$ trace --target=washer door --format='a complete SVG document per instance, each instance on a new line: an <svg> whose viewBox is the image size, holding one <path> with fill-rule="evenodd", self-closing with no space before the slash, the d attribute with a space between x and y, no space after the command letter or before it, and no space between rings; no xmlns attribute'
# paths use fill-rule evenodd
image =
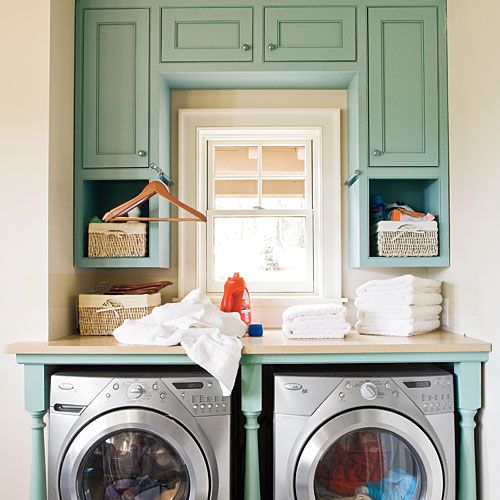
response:
<svg viewBox="0 0 500 500"><path fill-rule="evenodd" d="M387 410L373 409L361 409L348 412L332 419L316 430L304 447L298 458L294 481L297 500L311 500L350 499L361 493L374 500L387 498L406 500L442 500L444 490L443 469L437 451L427 434L418 426L407 418Z"/></svg>
<svg viewBox="0 0 500 500"><path fill-rule="evenodd" d="M204 456L199 446L192 436L180 425L166 416L151 411L138 409L125 409L106 414L89 423L79 432L71 443L62 462L59 483L61 500L118 500L123 499L146 500L208 500L210 492L209 474Z"/></svg>

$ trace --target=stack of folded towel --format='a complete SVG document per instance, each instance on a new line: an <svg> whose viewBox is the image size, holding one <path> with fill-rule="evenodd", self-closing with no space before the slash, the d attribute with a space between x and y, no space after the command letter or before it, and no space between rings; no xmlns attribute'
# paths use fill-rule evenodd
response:
<svg viewBox="0 0 500 500"><path fill-rule="evenodd" d="M439 315L442 309L441 283L435 280L419 278L412 275L405 275L396 278L370 281L356 289L357 297L354 302L358 310L357 315L358 320L355 327L358 332L366 334L397 336L409 336L429 332L440 327Z"/></svg>
<svg viewBox="0 0 500 500"><path fill-rule="evenodd" d="M346 309L344 306L335 304L317 304L315 305L293 306L286 309L283 314L283 323L282 327L284 335L288 338L343 338L351 329L351 325L346 322Z"/></svg>

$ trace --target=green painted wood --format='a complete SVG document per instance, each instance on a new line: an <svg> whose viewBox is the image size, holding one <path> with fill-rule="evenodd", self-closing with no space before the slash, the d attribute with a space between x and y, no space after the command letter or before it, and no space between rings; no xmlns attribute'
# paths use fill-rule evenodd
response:
<svg viewBox="0 0 500 500"><path fill-rule="evenodd" d="M30 482L30 500L47 500L46 485L46 467L45 458L44 435L45 424L44 419L48 406L48 388L46 384L47 379L46 368L43 364L35 364L33 365L25 365L24 369L25 381L24 379L25 391L25 408L31 416L32 444Z"/></svg>
<svg viewBox="0 0 500 500"><path fill-rule="evenodd" d="M456 403L460 416L459 426L460 432L458 495L458 500L476 500L477 497L475 443L475 431L476 425L475 418L477 411L481 406L481 364L478 362L462 362L454 364L456 395Z"/></svg>
<svg viewBox="0 0 500 500"><path fill-rule="evenodd" d="M356 61L356 7L322 7L310 6L296 7L288 6L286 7L265 7L264 48L264 60L269 62L284 61ZM274 48L269 50L270 43Z"/></svg>
<svg viewBox="0 0 500 500"><path fill-rule="evenodd" d="M197 8L191 7L187 8L161 8L161 23L162 27L161 36L161 62L183 62L252 61L253 53L253 11L252 7L222 8L213 7ZM245 50L244 44L249 47Z"/></svg>
<svg viewBox="0 0 500 500"><path fill-rule="evenodd" d="M437 8L431 7L397 7L395 8L369 8L368 20L369 38L369 108L370 130L370 167L388 166L439 166L439 102ZM378 157L372 153L377 150L381 152Z"/></svg>
<svg viewBox="0 0 500 500"><path fill-rule="evenodd" d="M114 9L112 10L84 10L83 67L77 69L77 79L80 75L83 80L82 99L82 167L87 168L132 167L148 167L149 133L148 129L149 109L149 9ZM141 157L137 154L139 150L145 151L147 155Z"/></svg>
<svg viewBox="0 0 500 500"><path fill-rule="evenodd" d="M246 442L245 453L244 486L244 500L260 500L260 467L258 437L259 426L258 419L262 410L262 367L259 365L241 365L241 375L242 411L245 417Z"/></svg>

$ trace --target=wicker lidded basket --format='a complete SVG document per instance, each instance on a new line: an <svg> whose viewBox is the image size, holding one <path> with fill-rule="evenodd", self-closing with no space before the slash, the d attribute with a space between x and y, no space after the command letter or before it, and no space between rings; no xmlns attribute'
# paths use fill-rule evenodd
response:
<svg viewBox="0 0 500 500"><path fill-rule="evenodd" d="M88 230L88 257L144 257L147 253L147 224L142 222L117 222L115 223L89 223Z"/></svg>
<svg viewBox="0 0 500 500"><path fill-rule="evenodd" d="M380 221L372 228L372 241L376 255L386 257L425 257L438 255L438 227L436 221Z"/></svg>
<svg viewBox="0 0 500 500"><path fill-rule="evenodd" d="M154 308L161 304L161 293L153 294L129 295L109 295L87 294L80 294L78 304L78 315L80 335L111 335L116 328L122 325L125 319L130 319L134 320L139 319L151 313Z"/></svg>

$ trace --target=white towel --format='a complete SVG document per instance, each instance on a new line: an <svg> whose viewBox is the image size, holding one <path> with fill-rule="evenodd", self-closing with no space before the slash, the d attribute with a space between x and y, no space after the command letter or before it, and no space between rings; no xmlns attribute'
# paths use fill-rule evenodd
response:
<svg viewBox="0 0 500 500"><path fill-rule="evenodd" d="M410 336L430 332L440 327L440 321L436 319L437 320L423 320L415 321L411 320L391 321L358 321L355 326L355 329L362 334L394 336Z"/></svg>
<svg viewBox="0 0 500 500"><path fill-rule="evenodd" d="M238 337L243 336L246 330L246 326L241 320L238 313L225 313L220 311L201 290L197 289L191 292L180 302L156 307L151 314L138 320L125 320L124 324L116 329L113 333L118 342L125 344L170 346L181 344L190 358L214 376L220 383L223 395L230 395L233 388L239 365L241 354L242 342Z"/></svg>
<svg viewBox="0 0 500 500"><path fill-rule="evenodd" d="M371 305L369 306L364 306L358 309L357 316L360 320L364 319L368 320L389 319L401 320L408 319L422 320L429 319L437 319L442 310L441 305L423 306L375 306Z"/></svg>
<svg viewBox="0 0 500 500"><path fill-rule="evenodd" d="M343 327L346 321L344 316L326 315L309 315L295 318L291 321L287 321L283 323L289 323L297 328L305 328L310 327L314 329L334 329L338 327Z"/></svg>
<svg viewBox="0 0 500 500"><path fill-rule="evenodd" d="M292 322L284 322L282 326L283 333L287 338L294 339L305 339L309 338L324 339L342 339L351 329L351 325L345 322L337 327L326 328L302 327L294 327Z"/></svg>
<svg viewBox="0 0 500 500"><path fill-rule="evenodd" d="M403 292L403 293L394 292L392 293L382 293L366 295L356 298L354 303L359 310L367 307L384 306L402 306L406 305L425 306L438 305L442 303L442 295L438 293Z"/></svg>
<svg viewBox="0 0 500 500"><path fill-rule="evenodd" d="M324 304L298 305L287 308L283 313L283 322L290 321L302 316L314 316L331 315L345 317L347 309L344 306L332 303L326 303Z"/></svg>
<svg viewBox="0 0 500 500"><path fill-rule="evenodd" d="M441 288L441 282L435 280L416 277L412 275L405 275L397 277L381 280L375 280L369 281L357 288L356 293L359 296L375 293L388 293L401 291L404 292L424 292L439 293Z"/></svg>

